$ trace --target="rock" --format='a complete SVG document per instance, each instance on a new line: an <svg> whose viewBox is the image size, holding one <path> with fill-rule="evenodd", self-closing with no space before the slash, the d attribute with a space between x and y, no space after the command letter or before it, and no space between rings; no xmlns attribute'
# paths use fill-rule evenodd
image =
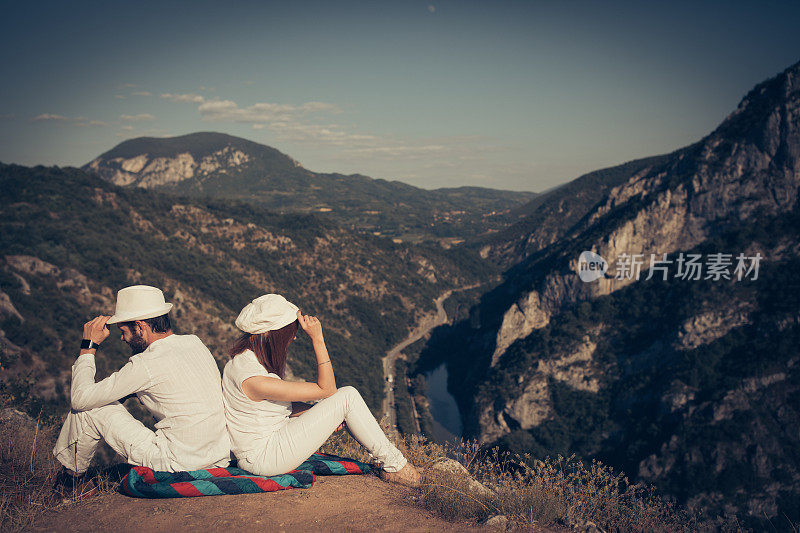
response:
<svg viewBox="0 0 800 533"><path fill-rule="evenodd" d="M133 185L143 188L151 188L176 183L193 178L203 178L216 173L226 173L250 161L251 156L239 149L227 146L197 160L192 153L187 152L161 157L149 158L147 154L142 154L129 158L119 157L106 160L103 155L89 163L86 168L98 174L115 184L121 186Z"/></svg>
<svg viewBox="0 0 800 533"><path fill-rule="evenodd" d="M496 347L491 360L491 366L495 366L508 347L515 341L528 335L535 329L542 328L548 324L550 316L542 307L538 291L534 291L521 298L506 311L496 339Z"/></svg>
<svg viewBox="0 0 800 533"><path fill-rule="evenodd" d="M17 318L20 322L24 322L24 318L17 310L13 304L9 296L4 292L0 291L0 316L4 317L8 316L10 317L12 316Z"/></svg>
<svg viewBox="0 0 800 533"><path fill-rule="evenodd" d="M13 408L5 408L0 411L0 421L9 422L15 422L23 424L30 425L35 422L30 416L23 412L17 409Z"/></svg>
<svg viewBox="0 0 800 533"><path fill-rule="evenodd" d="M25 255L14 255L12 256L5 256L7 263L13 268L23 273L50 276L56 276L61 273L59 268L36 257Z"/></svg>
<svg viewBox="0 0 800 533"><path fill-rule="evenodd" d="M711 342L726 335L731 329L749 323L750 303L745 303L740 307L724 308L707 312L693 317L683 323L676 335L673 345L676 349L687 351Z"/></svg>
<svg viewBox="0 0 800 533"><path fill-rule="evenodd" d="M457 461L447 458L443 458L436 461L432 466L432 468L439 471L448 473L454 476L466 478L468 481L468 488L477 495L489 497L495 495L493 491L473 478L465 467Z"/></svg>
<svg viewBox="0 0 800 533"><path fill-rule="evenodd" d="M574 352L556 359L546 360L539 360L538 364L537 373L552 377L558 381L562 382L577 390L589 391L595 393L599 391L599 380L592 375L596 373L590 364L597 345L586 336Z"/></svg>
<svg viewBox="0 0 800 533"><path fill-rule="evenodd" d="M479 414L479 424L481 428L481 443L491 442L517 428L527 430L538 426L553 416L553 409L549 384L549 377L567 385L572 389L595 393L601 389L599 377L602 373L597 368L593 358L596 346L589 335L584 335L579 344L562 356L549 359L541 359L537 362L533 375L528 377L520 375L516 378L519 385L525 384L521 394L504 402L497 400ZM597 324L590 333L597 334L605 328L604 324Z"/></svg>
<svg viewBox="0 0 800 533"><path fill-rule="evenodd" d="M487 519L484 523L484 525L490 527L495 527L504 530L507 528L509 522L507 517L504 515L496 515Z"/></svg>
<svg viewBox="0 0 800 533"><path fill-rule="evenodd" d="M522 429L530 429L539 425L550 417L551 413L551 408L550 393L546 375L537 374L527 384L521 395L507 405L505 409L505 413L516 421Z"/></svg>
<svg viewBox="0 0 800 533"><path fill-rule="evenodd" d="M670 412L676 412L694 400L696 395L697 389L690 387L680 380L674 380L667 391L662 397L661 401L667 406Z"/></svg>
<svg viewBox="0 0 800 533"><path fill-rule="evenodd" d="M581 521L573 525L573 530L577 532L584 533L606 533L604 530L591 521L585 520L586 521Z"/></svg>

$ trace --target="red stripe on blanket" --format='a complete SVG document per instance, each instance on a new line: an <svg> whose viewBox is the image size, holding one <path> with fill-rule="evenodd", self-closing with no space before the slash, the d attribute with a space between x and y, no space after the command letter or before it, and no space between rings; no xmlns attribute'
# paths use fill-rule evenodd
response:
<svg viewBox="0 0 800 533"><path fill-rule="evenodd" d="M180 495L186 497L197 496L201 496L204 494L201 492L189 482L177 482L169 485L177 491Z"/></svg>
<svg viewBox="0 0 800 533"><path fill-rule="evenodd" d="M361 469L355 464L351 462L348 461L340 460L340 463L345 469L348 473L355 473L359 474L362 473Z"/></svg>
<svg viewBox="0 0 800 533"><path fill-rule="evenodd" d="M152 469L145 467L134 467L134 468L144 481L149 484L155 484L156 480Z"/></svg>
<svg viewBox="0 0 800 533"><path fill-rule="evenodd" d="M241 476L254 482L261 489L266 492L280 490L287 488L282 486L273 480L259 477L251 477Z"/></svg>
<svg viewBox="0 0 800 533"><path fill-rule="evenodd" d="M231 477L231 475L229 471L225 468L208 468L210 469L206 469L212 476L217 477Z"/></svg>

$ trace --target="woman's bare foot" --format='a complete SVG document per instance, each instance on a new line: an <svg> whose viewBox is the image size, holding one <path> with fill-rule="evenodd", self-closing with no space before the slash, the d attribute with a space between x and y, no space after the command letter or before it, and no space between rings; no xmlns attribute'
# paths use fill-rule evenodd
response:
<svg viewBox="0 0 800 533"><path fill-rule="evenodd" d="M421 483L421 476L417 469L408 461L405 466L396 472L388 472L384 470L379 470L380 477L385 481L399 484L414 488L418 488Z"/></svg>

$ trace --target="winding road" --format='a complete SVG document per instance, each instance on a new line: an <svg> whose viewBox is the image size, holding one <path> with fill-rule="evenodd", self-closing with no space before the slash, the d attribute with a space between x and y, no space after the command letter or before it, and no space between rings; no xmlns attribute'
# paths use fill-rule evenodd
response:
<svg viewBox="0 0 800 533"><path fill-rule="evenodd" d="M385 395L382 404L382 414L387 419L390 431L397 432L396 423L396 412L394 394L394 387L396 382L395 369L395 362L398 357L403 357L402 350L422 338L433 329L447 322L447 315L442 303L451 296L453 292L471 289L479 286L479 283L467 286L447 290L434 300L436 307L436 314L432 316L426 316L404 340L392 347L382 359L383 365ZM404 382L402 386L408 386Z"/></svg>

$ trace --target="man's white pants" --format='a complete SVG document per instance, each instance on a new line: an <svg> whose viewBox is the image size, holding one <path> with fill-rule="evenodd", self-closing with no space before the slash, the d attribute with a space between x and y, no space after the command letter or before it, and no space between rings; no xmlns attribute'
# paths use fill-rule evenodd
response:
<svg viewBox="0 0 800 533"><path fill-rule="evenodd" d="M295 469L315 452L344 420L349 431L357 441L369 451L372 456L380 462L386 471L395 472L401 469L407 462L406 458L386 437L358 391L353 386L341 387L331 396L322 400L297 417L290 418L287 424L270 436L266 446L262 451L248 454L239 460L239 467L259 475L278 475Z"/></svg>
<svg viewBox="0 0 800 533"><path fill-rule="evenodd" d="M110 404L85 411L70 411L63 425L53 452L58 461L71 471L80 474L87 470L101 439L105 440L110 447L130 464L137 466L146 466L156 470L166 470L168 466L167 454L162 449L156 434L137 420L118 401Z"/></svg>

